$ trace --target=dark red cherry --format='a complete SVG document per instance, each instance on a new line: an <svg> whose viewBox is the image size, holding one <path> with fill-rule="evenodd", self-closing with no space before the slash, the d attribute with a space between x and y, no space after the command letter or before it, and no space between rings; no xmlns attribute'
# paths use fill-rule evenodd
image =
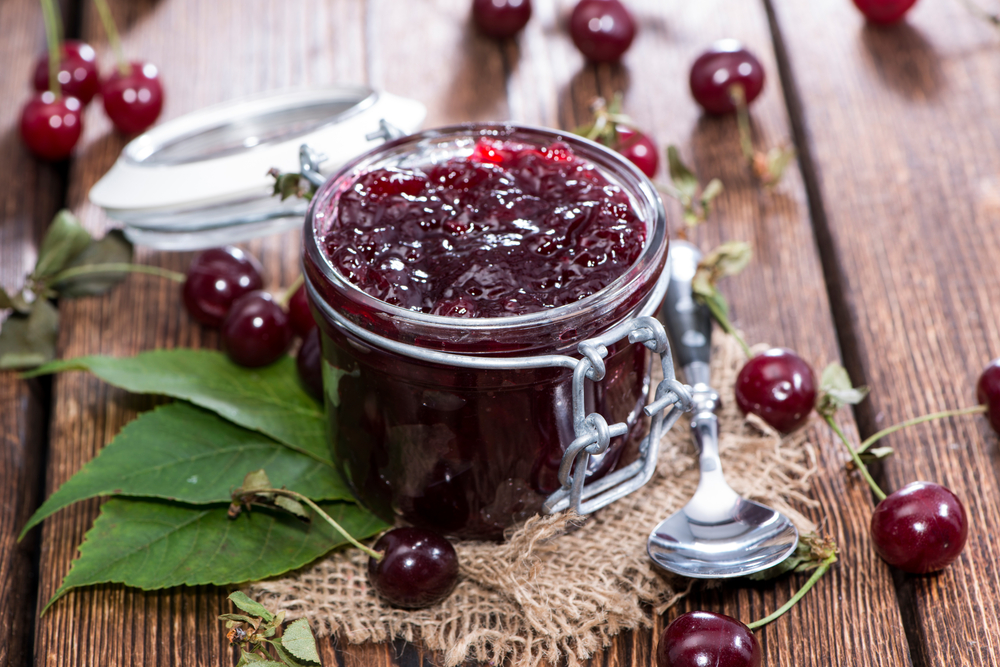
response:
<svg viewBox="0 0 1000 667"><path fill-rule="evenodd" d="M65 40L62 45L59 71L57 76L63 94L77 98L85 107L99 90L100 82L94 49L88 44L75 40ZM50 90L49 65L49 57L45 53L37 62L33 81L34 89L40 93Z"/></svg>
<svg viewBox="0 0 1000 667"><path fill-rule="evenodd" d="M760 647L752 632L746 625L728 616L711 612L695 611L680 615L662 632L657 648L657 667L760 667L762 658Z"/></svg>
<svg viewBox="0 0 1000 667"><path fill-rule="evenodd" d="M154 123L159 116L163 105L163 91L157 68L152 63L132 62L128 74L123 74L118 68L102 83L101 90L105 111L118 131L124 134L136 134L142 132Z"/></svg>
<svg viewBox="0 0 1000 667"><path fill-rule="evenodd" d="M694 99L710 114L724 114L734 111L736 107L732 93L732 88L737 85L742 87L747 104L757 98L763 88L765 80L764 70L759 60L736 40L726 39L717 42L707 51L701 54L692 65L689 80L690 88Z"/></svg>
<svg viewBox="0 0 1000 667"><path fill-rule="evenodd" d="M585 57L594 62L611 62L619 60L631 45L636 31L635 23L629 11L619 0L580 0L572 12L569 23L570 35L575 45Z"/></svg>
<svg viewBox="0 0 1000 667"><path fill-rule="evenodd" d="M756 414L781 433L790 433L807 422L816 400L816 387L814 373L809 365L792 351L775 347L749 360L741 370L735 383L735 397L738 405L743 412Z"/></svg>
<svg viewBox="0 0 1000 667"><path fill-rule="evenodd" d="M304 339L307 335L316 325L316 323L310 308L306 289L304 283L294 292L288 303L289 315L292 328L296 335L300 336Z"/></svg>
<svg viewBox="0 0 1000 667"><path fill-rule="evenodd" d="M472 9L473 20L480 31L488 36L499 39L505 39L513 36L526 25L532 13L531 0L473 0Z"/></svg>
<svg viewBox="0 0 1000 667"><path fill-rule="evenodd" d="M293 335L287 314L270 295L262 291L255 291L244 295L234 302L222 325L221 334L223 348L232 361L243 366L256 367L267 365L279 359L288 349L292 341Z"/></svg>
<svg viewBox="0 0 1000 667"><path fill-rule="evenodd" d="M298 375L304 386L311 395L318 400L323 400L322 358L320 334L319 328L314 326L304 337L296 358L296 364Z"/></svg>
<svg viewBox="0 0 1000 667"><path fill-rule="evenodd" d="M450 594L457 582L459 570L458 557L452 545L444 537L425 529L410 527L390 530L377 541L373 549L384 554L380 560L368 558L368 581L384 599L394 606L406 608L423 608L440 602Z"/></svg>
<svg viewBox="0 0 1000 667"><path fill-rule="evenodd" d="M54 93L47 91L35 96L23 107L20 120L20 131L23 142L34 155L45 160L60 160L68 157L78 141L82 132L81 113L82 104L75 97L63 96L57 100Z"/></svg>
<svg viewBox="0 0 1000 667"><path fill-rule="evenodd" d="M644 134L623 126L617 127L618 143L616 150L632 162L648 177L652 178L656 173L658 166L658 150L650 138Z"/></svg>
<svg viewBox="0 0 1000 667"><path fill-rule="evenodd" d="M214 327L220 326L235 300L248 293L262 288L261 267L255 258L236 247L228 246L207 250L195 256L182 289L183 302L190 315L203 324Z"/></svg>
<svg viewBox="0 0 1000 667"><path fill-rule="evenodd" d="M877 24L890 24L899 21L911 7L915 4L916 0L852 0L865 17L870 21Z"/></svg>
<svg viewBox="0 0 1000 667"><path fill-rule="evenodd" d="M994 431L1000 434L1000 357L992 361L981 374L977 383L977 398L980 404L987 406L987 418Z"/></svg>
<svg viewBox="0 0 1000 667"><path fill-rule="evenodd" d="M872 516L870 528L876 551L888 563L908 573L923 574L943 569L959 556L966 542L968 531L966 512L961 502L955 494L945 487L930 482L912 482L888 496L877 505Z"/></svg>

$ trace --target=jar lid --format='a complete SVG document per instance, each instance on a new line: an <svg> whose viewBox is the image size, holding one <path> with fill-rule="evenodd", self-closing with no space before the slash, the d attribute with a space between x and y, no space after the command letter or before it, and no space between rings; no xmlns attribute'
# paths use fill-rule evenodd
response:
<svg viewBox="0 0 1000 667"><path fill-rule="evenodd" d="M244 240L301 225L307 202L272 197L274 181L267 171L299 172L299 147L305 143L325 157L320 169L326 174L390 137L393 132L408 134L418 130L427 112L421 103L364 87L333 86L271 93L212 106L161 124L127 144L112 169L91 188L89 200L104 209L109 217L125 223L125 233L133 242L162 249L189 250Z"/></svg>

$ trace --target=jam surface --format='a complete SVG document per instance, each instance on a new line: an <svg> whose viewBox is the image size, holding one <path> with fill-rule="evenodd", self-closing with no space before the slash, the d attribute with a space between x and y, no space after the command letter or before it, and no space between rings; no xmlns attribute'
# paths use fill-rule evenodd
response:
<svg viewBox="0 0 1000 667"><path fill-rule="evenodd" d="M389 304L419 312L449 317L496 317L526 314L571 303L592 295L626 272L637 261L646 240L646 226L634 211L625 192L587 162L577 157L567 145L557 142L545 147L480 138L470 155L416 168L381 168L360 175L328 211L330 221L322 243L336 270L366 293Z"/></svg>

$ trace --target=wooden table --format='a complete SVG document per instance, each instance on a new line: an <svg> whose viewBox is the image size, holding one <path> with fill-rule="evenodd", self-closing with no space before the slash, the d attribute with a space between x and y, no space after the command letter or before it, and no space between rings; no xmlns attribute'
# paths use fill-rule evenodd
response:
<svg viewBox="0 0 1000 667"><path fill-rule="evenodd" d="M921 413L972 405L977 375L1000 348L1000 33L953 0L921 0L903 23L887 29L868 27L849 0L630 0L641 33L620 66L586 65L568 38L565 22L573 0L535 0L535 16L519 39L500 43L478 36L468 22L468 0L218 0L112 0L127 54L159 64L168 96L162 119L251 93L302 84L361 83L420 100L428 106L427 126L467 120L506 119L570 129L585 119L592 98L624 91L625 110L663 146L673 142L703 177L720 176L726 188L710 221L694 235L703 248L731 238L751 241L756 258L744 275L723 285L747 339L794 348L818 369L840 358L856 381L871 386L871 398L839 418L852 439ZM232 654L214 617L228 607L222 591L210 587L147 593L112 585L77 591L39 619L38 611L56 588L98 510L96 500L61 511L19 545L14 538L34 508L149 404L80 373L28 382L0 372L0 666L229 665ZM867 531L873 496L858 478L845 473L843 452L823 425L810 427L821 461L812 489L823 508L809 512L842 546L842 561L790 614L759 632L767 665L1000 665L1000 579L995 536L1000 530L997 437L979 416L917 426L888 438L898 454L874 472L890 490L917 478L942 482L964 499L972 529L962 558L937 576L917 577L894 572L874 554ZM35 161L21 146L16 125L34 62L44 43L40 9L33 0L2 0L0 15L0 285L15 289L33 265L45 227L59 206L71 208L97 234L110 223L85 197L90 187L112 164L124 144L95 103L87 112L85 134L71 161L53 165ZM159 347L218 346L217 335L193 323L183 312L175 284L134 275L107 296L62 302L59 355L128 354ZM794 142L800 158L777 189L759 188L739 157L735 119L702 117L687 90L688 67L699 52L721 37L738 37L760 56L769 75L764 94L751 109L757 146ZM778 607L803 580L795 576L765 585L738 583L695 592L647 631L623 634L593 664L648 666L661 623L690 608L705 608L750 620ZM418 664L436 659L413 645L354 646L323 642L325 665ZM265 265L270 288L289 284L298 272L299 238L293 233L249 244ZM106 69L112 59L95 10L88 2L65 0L66 32L94 44ZM137 261L183 271L191 256L138 250Z"/></svg>

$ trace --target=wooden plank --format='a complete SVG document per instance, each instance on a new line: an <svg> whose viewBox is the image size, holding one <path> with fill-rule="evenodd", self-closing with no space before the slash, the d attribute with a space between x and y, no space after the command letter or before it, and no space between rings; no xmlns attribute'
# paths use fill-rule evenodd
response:
<svg viewBox="0 0 1000 667"><path fill-rule="evenodd" d="M750 339L794 347L818 369L839 356L802 181L794 172L775 193L765 194L751 181L740 158L734 119L703 119L686 88L689 63L716 38L739 36L763 58L771 78L766 93L754 106L755 129L761 145L771 145L791 136L771 46L771 36L762 4L630 2L642 29L622 66L588 66L572 45L564 27L574 2L534 2L534 17L517 41L502 44L509 116L499 101L485 107L493 113L469 110L468 93L446 101L432 100L428 125L472 118L505 119L571 128L585 121L592 98L624 90L626 111L664 145L675 142L704 177L721 176L727 187L713 222L697 235L699 243L707 248L726 238L752 241L757 259L746 275L725 285L740 325L746 328ZM760 633L767 664L798 665L859 664L906 664L909 655L890 575L870 575L878 559L855 546L865 531L872 504L865 491L845 484L841 451L824 426L819 426L810 438L819 451L821 471L815 478L815 494L826 509L811 514L845 548L841 564L791 615ZM434 57L396 69L392 80L388 63L403 61L415 46L390 25L406 26L407 16L384 17L372 31L373 73L385 72L378 85L407 87L399 91L419 98L429 80L442 92L474 90L476 98L492 100L499 96L492 56L480 52L479 39L468 38L454 83L448 85L439 68L456 50L455 18L440 18L440 12L462 13L457 3L435 2L423 7L421 35L434 35ZM803 577L769 586L728 586L718 592L695 595L678 610L698 607L724 611L749 621L777 609ZM591 664L649 664L660 624L652 631L638 631L621 637ZM856 634L842 632L844 627L863 628ZM844 427L854 429L848 414L844 414ZM441 33L452 35L443 49ZM672 206L673 220L679 220L679 208Z"/></svg>
<svg viewBox="0 0 1000 667"><path fill-rule="evenodd" d="M850 3L828 0L807 3L773 0L774 12L786 46L803 111L802 125L816 169L811 176L824 213L818 220L830 271L843 287L841 326L852 342L847 354L855 377L872 387L872 397L859 411L863 435L913 416L975 404L975 381L988 360L1000 354L1000 270L995 259L1000 249L1000 179L1000 135L997 131L998 36L994 29L965 11L962 3L918 3L902 24L882 29L866 25ZM896 576L917 664L997 664L1000 659L1000 626L987 620L999 617L996 533L1000 528L997 471L997 438L981 417L967 417L915 427L886 440L898 452L883 467L885 487L890 491L919 478L951 487L965 503L971 527L963 557L936 577Z"/></svg>
<svg viewBox="0 0 1000 667"><path fill-rule="evenodd" d="M626 108L658 139L678 143L704 176L720 175L728 184L717 218L726 222L704 229L699 240L707 246L722 238L743 238L754 242L759 260L745 277L726 286L738 318L753 339L793 346L818 366L838 356L801 183L794 173L776 194L764 195L750 181L739 162L733 120L701 120L686 91L686 67L697 52L717 37L736 34L756 48L771 72L775 71L763 11L758 5L722 8L718 1L691 6L674 1L633 3L644 29L623 67L586 67L563 31L571 1L536 3L536 16L519 43L493 44L469 33L466 2L456 0L396 5L381 1L283 6L174 1L114 4L125 25L126 50L160 63L167 87L166 117L249 91L304 81L362 81L425 101L430 109L428 124L495 117L570 127L581 119L593 95L627 88ZM863 489L845 485L839 471L843 459L824 429L814 433L823 471L815 488L826 509L826 525L845 549L843 563L791 616L760 633L769 664L829 664L828 654L844 664L866 664L876 655L891 665L907 661L903 632L888 573L875 569L870 551L852 548L863 532L871 504ZM216 664L229 655L213 618L223 606L221 592L209 589L144 594L115 586L72 594L39 621L37 657L44 665ZM97 352L128 354L153 347L216 345L215 336L191 324L182 313L175 287L135 276L109 296L64 305L63 356ZM57 379L48 492L70 476L146 403L113 391L84 375L70 375ZM97 510L94 502L61 512L45 525L40 600L51 596ZM83 157L71 176L70 203L94 230L106 227L104 217L83 201L87 188L109 167L123 143L92 110ZM750 619L776 607L793 585L788 581L775 586L729 588L705 594L689 603ZM762 144L789 135L783 101L773 76L766 95L754 108ZM624 634L599 660L615 664L649 664L656 632ZM402 659L392 645L360 647L323 645L324 655L340 664L398 664ZM296 270L297 238L289 235L261 249L272 283L288 282ZM138 260L183 271L187 258L141 251ZM104 45L92 10L84 15L84 35Z"/></svg>
<svg viewBox="0 0 1000 667"><path fill-rule="evenodd" d="M163 120L218 102L258 92L306 84L363 82L364 78L363 4L352 1L295 3L249 2L206 3L195 0L128 2L121 0L110 4L122 30L124 51L131 57L148 59L159 66L167 94ZM38 621L35 663L54 666L207 665L231 664L233 656L216 615L230 609L223 590L211 587L145 593L118 586L100 586L68 595ZM60 304L64 321L59 354L64 357L95 353L127 356L151 348L217 347L217 334L197 325L184 313L177 284L133 275L107 296ZM52 492L98 452L138 411L150 407L150 401L115 390L84 374L68 374L54 380L52 429L46 493ZM110 225L103 213L86 202L86 192L111 165L127 140L114 133L99 109L90 108L80 156L71 173L68 204L91 230L100 234ZM44 604L54 592L97 513L98 502L86 502L59 513L44 524L39 603ZM299 271L300 235L293 232L249 244L264 266L266 288L274 289L290 284ZM94 9L88 4L82 20L82 35L94 44L106 69L112 58ZM192 255L168 254L138 248L136 261L184 272Z"/></svg>
<svg viewBox="0 0 1000 667"><path fill-rule="evenodd" d="M756 145L765 149L792 138L764 7L759 3L647 3L636 11L661 38L647 51L639 39L629 64L626 106L642 127L649 127L662 143L675 143L703 178L720 177L727 187L714 217L695 234L697 243L707 249L724 240L742 239L753 243L754 260L744 274L723 284L737 322L751 341L791 347L819 371L829 362L839 358L836 336L811 226L804 187L797 170L791 169L780 186L770 193L754 183L740 157L735 119L703 117L690 97L687 81L690 63L717 38L736 37L761 58L769 78L764 93L753 105L752 116ZM841 562L790 614L758 633L767 665L906 664L910 658L890 577L884 571L872 576L876 560L869 551L855 547L866 531L871 505L868 494L845 483L841 470L844 456L826 426L812 425L809 439L819 455L819 471L812 481L813 493L823 509L807 512L842 548ZM796 576L765 585L728 584L720 589L697 591L667 617L698 608L721 611L747 621L763 617L785 602L806 577ZM845 412L841 424L850 431L855 427Z"/></svg>
<svg viewBox="0 0 1000 667"><path fill-rule="evenodd" d="M30 0L15 0L0 4L0 61L6 63L0 71L0 88L6 104L0 105L0 222L0 285L10 293L18 291L35 263L41 238L62 197L65 165L49 165L33 158L21 144L19 125L21 107L30 98L35 59L45 48L43 24L39 4ZM45 412L49 383L20 380L13 371L0 372L0 667L27 664L31 657L36 588L38 536L36 532L20 543L15 540L39 501L45 446Z"/></svg>

